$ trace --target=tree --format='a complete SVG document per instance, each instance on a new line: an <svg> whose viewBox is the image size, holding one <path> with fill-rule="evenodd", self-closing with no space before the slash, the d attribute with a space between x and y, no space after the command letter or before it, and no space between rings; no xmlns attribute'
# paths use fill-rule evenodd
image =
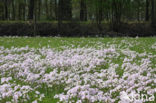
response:
<svg viewBox="0 0 156 103"><path fill-rule="evenodd" d="M96 20L98 25L100 25L103 18L103 0L97 0L96 3Z"/></svg>
<svg viewBox="0 0 156 103"><path fill-rule="evenodd" d="M4 9L5 13L4 11L5 17L5 18L3 19L8 20L8 0L4 0Z"/></svg>
<svg viewBox="0 0 156 103"><path fill-rule="evenodd" d="M23 6L21 1L19 1L18 4L18 20L22 20L22 12Z"/></svg>
<svg viewBox="0 0 156 103"><path fill-rule="evenodd" d="M39 0L37 1L38 5L38 16L37 14L38 20L40 20L41 14L41 0Z"/></svg>
<svg viewBox="0 0 156 103"><path fill-rule="evenodd" d="M26 18L30 20L32 20L34 15L34 12L37 12L37 20L55 20L70 21L73 19L83 21L91 20L96 22L98 25L101 24L102 20L107 20L108 22L111 21L112 23L113 29L117 31L122 21L127 22L128 22L132 20L134 21L138 20L139 21L144 20L149 21L149 18L151 18L152 24L154 23L155 19L155 0L35 0L0 0L0 19L11 20L26 20ZM36 5L36 11L34 11L34 5Z"/></svg>
<svg viewBox="0 0 156 103"><path fill-rule="evenodd" d="M149 21L149 0L146 0L146 10L145 21Z"/></svg>
<svg viewBox="0 0 156 103"><path fill-rule="evenodd" d="M49 10L50 8L49 12L50 10L49 17L50 15L49 19L52 20L53 16L53 0L50 0L50 4L48 5L50 5Z"/></svg>
<svg viewBox="0 0 156 103"><path fill-rule="evenodd" d="M57 0L54 0L54 8L55 16L55 20L59 19L58 18L58 9Z"/></svg>
<svg viewBox="0 0 156 103"><path fill-rule="evenodd" d="M61 32L61 28L63 17L63 0L59 0L58 5L58 31Z"/></svg>
<svg viewBox="0 0 156 103"><path fill-rule="evenodd" d="M118 32L118 30L120 26L121 22L122 8L122 1L120 0L113 0L112 3L112 27L114 31Z"/></svg>
<svg viewBox="0 0 156 103"><path fill-rule="evenodd" d="M34 12L34 0L29 0L29 7L28 18L29 20L33 20Z"/></svg>
<svg viewBox="0 0 156 103"><path fill-rule="evenodd" d="M15 0L12 0L12 20L15 20L15 14L16 16L15 11Z"/></svg>
<svg viewBox="0 0 156 103"><path fill-rule="evenodd" d="M46 14L46 19L49 20L49 9L48 4L48 0L45 0L45 4Z"/></svg>
<svg viewBox="0 0 156 103"><path fill-rule="evenodd" d="M26 18L26 0L23 0L22 5L22 19L25 20Z"/></svg>
<svg viewBox="0 0 156 103"><path fill-rule="evenodd" d="M80 0L80 20L83 21L87 21L87 9L86 0Z"/></svg>
<svg viewBox="0 0 156 103"><path fill-rule="evenodd" d="M0 1L0 20L3 20L4 18L4 6L2 1Z"/></svg>
<svg viewBox="0 0 156 103"><path fill-rule="evenodd" d="M72 7L71 0L63 0L63 6L64 4L63 8L62 12L63 11L65 15L64 16L64 20L71 20L72 18Z"/></svg>
<svg viewBox="0 0 156 103"><path fill-rule="evenodd" d="M37 14L37 4L36 6L37 2L36 4L37 0L34 0L34 10L33 14L34 12L33 16L34 14L33 18L34 28L34 36L36 36L37 32L37 16L36 18Z"/></svg>
<svg viewBox="0 0 156 103"><path fill-rule="evenodd" d="M62 7L58 7L61 9L62 9L60 13L63 14L62 17L63 20L71 20L72 18L72 7L71 0L65 0L61 1L61 2L63 2L58 5ZM60 1L60 0L59 1L60 3Z"/></svg>
<svg viewBox="0 0 156 103"><path fill-rule="evenodd" d="M156 0L152 0L152 2L150 3L152 3L151 16L151 20L152 22L151 23L153 27L156 27Z"/></svg>

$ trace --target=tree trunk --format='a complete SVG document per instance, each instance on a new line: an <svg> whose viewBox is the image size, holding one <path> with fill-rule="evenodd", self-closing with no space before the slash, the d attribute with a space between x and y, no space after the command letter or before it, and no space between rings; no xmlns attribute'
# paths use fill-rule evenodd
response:
<svg viewBox="0 0 156 103"><path fill-rule="evenodd" d="M12 20L15 20L15 7L14 0L12 0Z"/></svg>
<svg viewBox="0 0 156 103"><path fill-rule="evenodd" d="M102 2L103 4L102 0L99 0L98 13L98 23L97 21L98 25L99 33L101 33L102 28L101 24L103 17L103 7Z"/></svg>
<svg viewBox="0 0 156 103"><path fill-rule="evenodd" d="M57 0L54 1L55 3L54 2L55 6L54 11L55 13L55 19L58 20L58 11Z"/></svg>
<svg viewBox="0 0 156 103"><path fill-rule="evenodd" d="M71 20L72 18L72 7L71 0L63 0L61 4L60 5L62 10L61 11L63 15L62 14L62 19L65 20Z"/></svg>
<svg viewBox="0 0 156 103"><path fill-rule="evenodd" d="M63 8L63 0L59 0L58 7L58 31L61 35L61 28L63 15L63 10L62 12Z"/></svg>
<svg viewBox="0 0 156 103"><path fill-rule="evenodd" d="M22 10L22 16L23 18L21 19L25 20L26 12L26 0L24 0L24 3L22 3L23 10L22 8L23 12Z"/></svg>
<svg viewBox="0 0 156 103"><path fill-rule="evenodd" d="M29 9L28 18L29 20L33 20L34 10L34 0L29 0Z"/></svg>
<svg viewBox="0 0 156 103"><path fill-rule="evenodd" d="M146 10L145 21L149 21L149 0L146 0Z"/></svg>
<svg viewBox="0 0 156 103"><path fill-rule="evenodd" d="M100 0L99 9L99 23L100 25L103 18L103 7L102 3L103 5L103 0Z"/></svg>
<svg viewBox="0 0 156 103"><path fill-rule="evenodd" d="M72 18L72 7L71 0L65 0L63 1L64 7L63 5L64 9L63 11L65 12L64 19L65 20L71 20Z"/></svg>
<svg viewBox="0 0 156 103"><path fill-rule="evenodd" d="M137 11L137 20L139 23L140 19L140 10L138 6Z"/></svg>
<svg viewBox="0 0 156 103"><path fill-rule="evenodd" d="M87 11L86 0L81 0L80 3L80 20L83 21L87 21Z"/></svg>
<svg viewBox="0 0 156 103"><path fill-rule="evenodd" d="M37 34L37 5L36 4L37 0L34 0L34 14L33 18L34 26L34 36L38 35Z"/></svg>
<svg viewBox="0 0 156 103"><path fill-rule="evenodd" d="M121 20L121 13L122 15L121 11L122 7L122 2L116 1L118 0L113 0L112 5L112 25L113 31L118 32L119 28L120 28Z"/></svg>
<svg viewBox="0 0 156 103"><path fill-rule="evenodd" d="M152 18L151 22L152 21L151 23L153 27L156 27L156 0L152 0L152 4L151 15L151 20Z"/></svg>
<svg viewBox="0 0 156 103"><path fill-rule="evenodd" d="M5 16L5 20L8 20L8 0L5 0L4 2L4 6Z"/></svg>
<svg viewBox="0 0 156 103"><path fill-rule="evenodd" d="M18 20L21 20L23 18L21 17L22 11L22 7L21 3L18 3Z"/></svg>
<svg viewBox="0 0 156 103"><path fill-rule="evenodd" d="M103 17L103 11L102 4L102 0L98 0L100 1L97 1L96 10L96 20L98 25L100 25Z"/></svg>
<svg viewBox="0 0 156 103"><path fill-rule="evenodd" d="M2 1L0 1L0 20L3 20L4 18L4 6Z"/></svg>
<svg viewBox="0 0 156 103"><path fill-rule="evenodd" d="M41 12L41 0L38 0L38 20L40 20Z"/></svg>
<svg viewBox="0 0 156 103"><path fill-rule="evenodd" d="M49 19L49 11L48 4L48 0L45 0L45 4L46 12L46 17L48 21Z"/></svg>
<svg viewBox="0 0 156 103"><path fill-rule="evenodd" d="M50 0L50 6L49 10L50 8L49 12L50 10L50 16L49 14L50 18L48 19L52 20L53 16L53 2L54 1Z"/></svg>

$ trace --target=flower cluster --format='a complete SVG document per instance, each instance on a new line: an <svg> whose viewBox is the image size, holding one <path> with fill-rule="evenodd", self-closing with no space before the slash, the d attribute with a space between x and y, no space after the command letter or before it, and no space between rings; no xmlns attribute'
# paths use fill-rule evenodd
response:
<svg viewBox="0 0 156 103"><path fill-rule="evenodd" d="M63 88L63 91L55 94L54 98L58 98L60 102L83 103L92 103L96 102L103 103L103 102L110 103L117 102L123 103L122 95L125 93L128 95L135 91L137 93L143 92L147 94L154 95L156 92L155 88L156 80L156 76L155 74L156 70L156 66L153 62L154 58L156 58L156 55L151 53L139 53L135 51L129 50L133 45L130 43L128 43L123 40L120 45L106 43L105 48L83 47L81 48L63 47L62 46L63 50L58 50L50 48L31 48L27 47L17 48L13 47L9 49L8 48L0 47L0 102L16 103L25 102L30 102L37 103L38 101L42 101L42 98L46 98L40 90L43 89L47 90L46 92L50 92L48 90L47 88L56 88L57 90ZM121 46L124 42L128 47L127 49L123 48L121 50Z"/></svg>

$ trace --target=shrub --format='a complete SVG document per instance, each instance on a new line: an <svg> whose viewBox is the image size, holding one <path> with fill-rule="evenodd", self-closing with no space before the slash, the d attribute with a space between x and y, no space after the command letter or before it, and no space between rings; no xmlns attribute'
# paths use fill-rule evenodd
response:
<svg viewBox="0 0 156 103"><path fill-rule="evenodd" d="M155 36L156 34L156 33L155 29L150 26L150 25L145 23L141 23L137 24L138 23L128 24L124 23L120 25L118 32L113 32L111 28L110 26L109 28L109 24L101 24L101 27L99 28L96 23L83 23L69 22L63 23L59 29L57 23L52 23L44 22L46 23L41 22L43 23L37 23L37 32L35 36L59 36L57 35L64 37L84 37L107 36L128 36L132 37L141 36L141 37L148 36ZM33 24L32 24L25 22L2 22L4 23L0 23L0 36L34 36L34 29Z"/></svg>

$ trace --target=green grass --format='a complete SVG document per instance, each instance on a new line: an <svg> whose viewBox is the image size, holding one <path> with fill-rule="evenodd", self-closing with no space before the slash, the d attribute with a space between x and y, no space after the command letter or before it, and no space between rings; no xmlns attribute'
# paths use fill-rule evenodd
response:
<svg viewBox="0 0 156 103"><path fill-rule="evenodd" d="M141 38L135 39L137 38L68 38L50 37L19 37L15 38L5 37L0 37L0 46L4 46L6 48L11 48L12 46L17 47L23 47L27 46L35 48L39 48L43 47L48 46L52 48L60 48L62 46L70 46L74 45L74 47L80 46L81 47L88 46L93 47L98 47L101 45L95 44L95 43L99 42L104 44L108 43L113 44L118 44L122 41L120 40L125 40L130 43L132 43L135 45L129 48L132 50L134 50L138 52L144 52L146 49L146 52L153 52L154 54L154 50L153 50L149 48L152 44L156 42L156 37ZM123 44L124 45L120 48L126 48L126 43L125 45ZM136 43L139 43L137 46Z"/></svg>

